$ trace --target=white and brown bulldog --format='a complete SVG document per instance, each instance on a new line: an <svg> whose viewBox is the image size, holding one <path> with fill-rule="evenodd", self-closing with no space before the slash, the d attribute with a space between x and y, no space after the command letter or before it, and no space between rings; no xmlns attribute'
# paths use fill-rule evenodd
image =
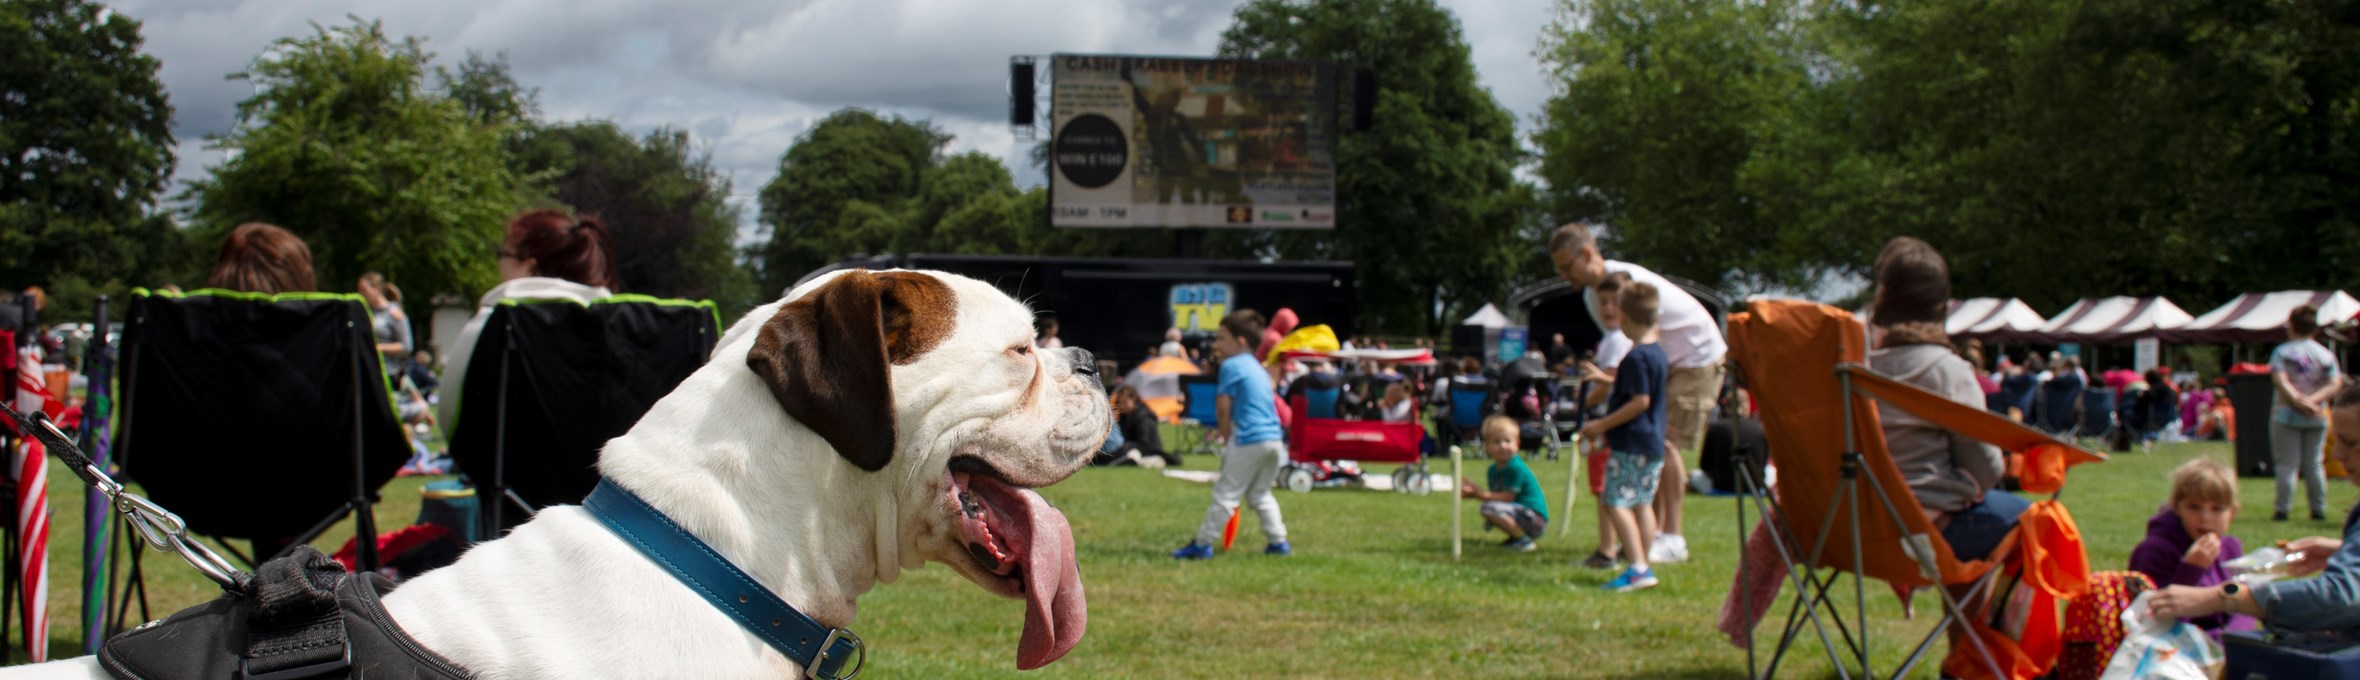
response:
<svg viewBox="0 0 2360 680"><path fill-rule="evenodd" d="M1109 434L1109 406L1087 351L1035 349L1031 310L986 283L939 272L852 270L817 279L750 313L725 333L708 364L689 377L601 453L600 472L651 504L799 610L829 627L851 627L860 595L930 561L946 564L990 592L1027 602L1015 665L1026 670L1057 660L1079 641L1087 624L1084 597L1067 520L1033 491L1074 474ZM457 564L417 577L385 598L386 609L413 638L482 678L776 678L801 676L804 671L575 505L547 508L505 537L470 549ZM87 658L11 670L43 677L103 678L99 665Z"/></svg>

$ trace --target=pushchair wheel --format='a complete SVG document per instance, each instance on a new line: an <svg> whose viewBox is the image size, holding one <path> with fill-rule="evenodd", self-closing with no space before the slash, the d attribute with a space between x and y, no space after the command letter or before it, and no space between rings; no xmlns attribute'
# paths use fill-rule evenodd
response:
<svg viewBox="0 0 2360 680"><path fill-rule="evenodd" d="M1395 470L1391 475L1392 489L1397 493L1409 493L1411 476L1413 472L1411 468L1404 466Z"/></svg>
<svg viewBox="0 0 2360 680"><path fill-rule="evenodd" d="M1307 468L1299 467L1289 467L1282 471L1282 481L1286 488L1297 493L1307 493L1312 490L1315 482L1315 475L1313 471Z"/></svg>
<svg viewBox="0 0 2360 680"><path fill-rule="evenodd" d="M1431 493L1433 485L1431 475L1422 471L1414 471L1410 473L1407 488L1409 493L1422 496Z"/></svg>

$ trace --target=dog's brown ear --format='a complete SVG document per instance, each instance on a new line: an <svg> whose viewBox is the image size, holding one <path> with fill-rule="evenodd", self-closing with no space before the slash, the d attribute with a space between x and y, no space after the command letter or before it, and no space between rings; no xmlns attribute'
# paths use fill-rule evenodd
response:
<svg viewBox="0 0 2360 680"><path fill-rule="evenodd" d="M819 434L852 464L873 473L890 463L896 446L894 400L889 366L913 362L951 334L957 313L953 290L939 279L919 273L850 271L785 306L762 326L746 361L750 369L765 380L773 396L790 415Z"/></svg>

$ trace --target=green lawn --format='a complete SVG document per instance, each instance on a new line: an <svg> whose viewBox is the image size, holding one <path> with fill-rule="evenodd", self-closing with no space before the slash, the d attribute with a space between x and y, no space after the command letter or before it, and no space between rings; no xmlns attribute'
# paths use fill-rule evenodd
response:
<svg viewBox="0 0 2360 680"><path fill-rule="evenodd" d="M1574 566L1594 544L1588 497L1583 499L1572 540L1545 540L1537 553L1509 553L1493 547L1499 534L1482 534L1471 503L1454 509L1446 493L1420 497L1353 489L1280 494L1297 555L1273 559L1258 554L1263 540L1248 517L1236 552L1203 562L1177 563L1165 554L1186 541L1208 501L1208 486L1169 479L1150 469L1089 469L1043 492L1071 518L1091 605L1090 634L1067 658L1034 675L1075 678L1292 676L1297 677L1736 677L1744 674L1745 652L1727 645L1711 626L1736 565L1735 498L1689 497L1691 562L1658 568L1664 585L1636 594L1609 594L1597 588L1612 575ZM928 567L867 595L855 630L870 642L872 677L964 677L1009 675L1022 618L1020 603L991 597L943 567ZM2087 539L2094 567L2119 570L2163 498L2170 469L2193 455L2229 456L2226 444L2179 444L2076 469L2064 497ZM58 656L79 654L80 489L69 474L53 464L52 650ZM2357 494L2350 484L2332 480L2330 522L2269 523L2270 480L2250 479L2243 484L2244 515L2235 532L2248 543L2332 533ZM1867 586L1875 659L1882 669L1899 660L1938 605L1921 593L1919 622L1903 621L1888 588ZM158 616L210 597L219 591L173 557L151 555L147 563ZM394 481L377 513L381 528L400 526L415 518L419 478ZM1827 675L1825 656L1807 646L1781 670L1785 678ZM1464 560L1450 559L1449 524L1453 512L1463 514L1470 532ZM1564 489L1566 465L1536 460L1532 464L1547 489ZM332 551L349 535L349 523L315 544ZM1211 469L1215 459L1197 455L1185 467ZM1837 602L1850 610L1849 584Z"/></svg>

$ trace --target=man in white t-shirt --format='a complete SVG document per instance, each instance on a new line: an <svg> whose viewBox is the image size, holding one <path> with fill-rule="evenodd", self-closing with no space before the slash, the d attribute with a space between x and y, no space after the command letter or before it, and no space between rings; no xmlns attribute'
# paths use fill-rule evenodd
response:
<svg viewBox="0 0 2360 680"><path fill-rule="evenodd" d="M1637 265L1604 259L1593 235L1585 225L1570 222L1553 232L1548 252L1561 278L1583 291L1585 307L1602 329L1594 286L1610 272L1625 272L1636 281L1650 284L1660 292L1659 342L1672 365L1666 391L1671 403L1667 405L1667 443L1678 455L1666 456L1659 488L1684 490L1687 476L1685 458L1697 449L1725 376L1726 344L1719 326L1700 302L1656 273ZM1685 560L1683 493L1661 493L1656 496L1656 512L1665 536L1654 543L1662 557L1651 556L1651 561L1674 562Z"/></svg>

